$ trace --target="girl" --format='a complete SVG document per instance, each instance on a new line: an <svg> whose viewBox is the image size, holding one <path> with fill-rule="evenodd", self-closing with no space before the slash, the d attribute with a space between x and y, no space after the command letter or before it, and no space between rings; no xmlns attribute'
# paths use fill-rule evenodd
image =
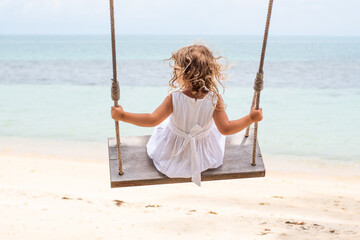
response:
<svg viewBox="0 0 360 240"><path fill-rule="evenodd" d="M149 157L153 159L154 164L157 169L169 177L191 177L192 181L200 186L201 178L201 172L211 168L222 166L225 146L225 135L235 134L255 122L261 121L263 117L261 107L258 111L252 108L250 114L237 120L229 121L225 109L223 100L219 93L217 85L223 80L222 67L218 61L221 57L215 58L210 50L203 45L195 44L180 49L171 56L169 60L173 62L173 71L171 80L169 81L170 87L177 90L168 95L160 106L151 114L145 114L125 112L121 106L111 108L111 115L114 120L121 121L144 127L152 127L157 126L146 147Z"/></svg>

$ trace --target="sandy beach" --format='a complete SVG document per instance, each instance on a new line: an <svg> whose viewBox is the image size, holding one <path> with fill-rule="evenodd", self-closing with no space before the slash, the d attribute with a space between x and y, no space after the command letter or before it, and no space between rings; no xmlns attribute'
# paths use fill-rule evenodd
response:
<svg viewBox="0 0 360 240"><path fill-rule="evenodd" d="M9 138L0 138L0 213L0 239L170 239L360 239L360 185L359 164L349 164L300 159L293 159L288 156L264 156L267 171L266 178L203 182L201 189L193 183L111 189L109 182L109 174L106 144Z"/></svg>

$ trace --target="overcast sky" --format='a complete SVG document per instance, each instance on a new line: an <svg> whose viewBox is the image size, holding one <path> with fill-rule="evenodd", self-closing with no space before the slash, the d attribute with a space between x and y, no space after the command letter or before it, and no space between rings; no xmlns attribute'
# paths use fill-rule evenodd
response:
<svg viewBox="0 0 360 240"><path fill-rule="evenodd" d="M264 0L155 0L114 0L115 4L116 30L117 34L228 34L257 35L263 33L268 1ZM109 34L109 0L0 0L0 34ZM360 35L360 0L274 0L274 5L271 26L271 35Z"/></svg>

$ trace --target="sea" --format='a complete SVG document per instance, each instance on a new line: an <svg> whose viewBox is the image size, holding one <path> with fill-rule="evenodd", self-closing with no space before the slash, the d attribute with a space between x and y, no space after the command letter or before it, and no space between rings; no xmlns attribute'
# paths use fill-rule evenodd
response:
<svg viewBox="0 0 360 240"><path fill-rule="evenodd" d="M264 119L259 125L259 141L262 153L271 155L294 156L332 161L360 162L360 37L308 36L273 36L269 35L264 67L264 88L261 94L260 105L263 109ZM114 123L110 115L110 109L113 103L110 94L112 74L111 49L110 35L0 35L0 137L5 138L33 139L90 142L107 143L107 138L115 136ZM253 92L253 83L258 67L263 36L213 35L200 36L186 35L116 35L118 81L120 85L120 103L126 111L137 112L151 112L162 102L169 92L168 84L171 72L167 59L171 53L184 46L195 43L205 44L218 56L223 56L222 63L227 66L225 85L223 96L227 106L227 112L230 119L240 118L249 113ZM125 136L151 134L154 129L138 127L120 122L120 135Z"/></svg>

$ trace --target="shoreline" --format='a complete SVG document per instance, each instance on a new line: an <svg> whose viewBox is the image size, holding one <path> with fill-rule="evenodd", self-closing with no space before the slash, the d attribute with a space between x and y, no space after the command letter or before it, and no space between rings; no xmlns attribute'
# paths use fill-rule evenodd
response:
<svg viewBox="0 0 360 240"><path fill-rule="evenodd" d="M0 136L0 155L13 156L19 157L26 156L41 158L48 158L71 161L88 161L97 162L108 161L107 139L105 139L103 143L96 141L86 141L39 138L31 138L8 136ZM268 164L272 164L272 168L281 171L289 168L293 170L293 171L302 169L302 171L311 172L311 168L308 167L308 164L314 164L319 168L318 171L323 172L327 169L342 167L347 169L349 174L356 175L360 175L360 159L357 161L352 160L348 161L336 159L326 159L314 156L301 156L282 154L269 154L262 152L263 157L265 161L265 166L268 159ZM343 174L338 171L339 176Z"/></svg>

